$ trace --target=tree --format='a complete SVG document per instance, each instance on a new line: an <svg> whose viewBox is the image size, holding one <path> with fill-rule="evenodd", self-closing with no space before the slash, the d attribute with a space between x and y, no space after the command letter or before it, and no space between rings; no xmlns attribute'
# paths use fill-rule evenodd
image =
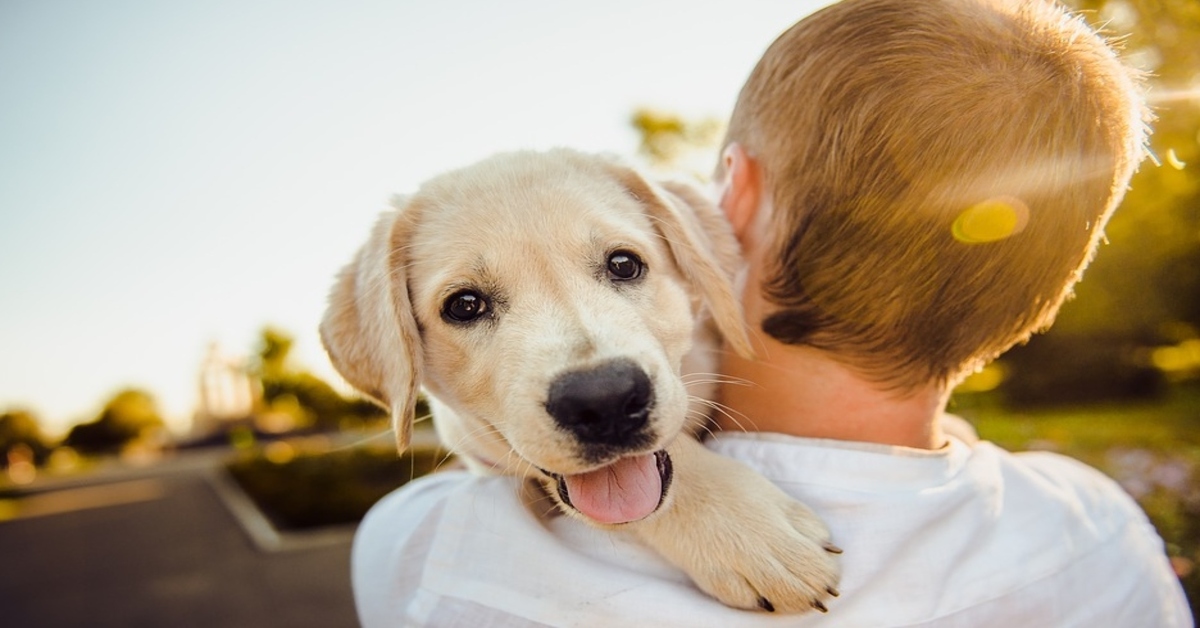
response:
<svg viewBox="0 0 1200 628"><path fill-rule="evenodd" d="M1124 58L1147 73L1148 97L1156 115L1149 147L1154 158L1140 167L1123 202L1106 228L1106 241L1050 331L1003 357L1014 377L1005 386L1013 401L1034 402L1152 395L1164 389L1164 362L1152 359L1156 351L1200 339L1200 166L1200 90L1194 70L1200 66L1200 4L1190 0L1071 0L1100 31L1119 36ZM1200 363L1176 362L1166 374L1177 379L1200 373Z"/></svg>
<svg viewBox="0 0 1200 628"><path fill-rule="evenodd" d="M1200 266L1194 263L1200 255L1200 118L1200 89L1195 72L1200 65L1200 4L1190 0L1076 0L1072 2L1099 28L1125 35L1122 42L1124 56L1148 74L1148 95L1155 112L1150 148L1155 158L1140 168L1125 199L1106 230L1108 240L1077 292L1077 301L1065 308L1059 323L1062 333L1118 333L1124 335L1157 336L1161 342L1176 342L1200 335Z"/></svg>
<svg viewBox="0 0 1200 628"><path fill-rule="evenodd" d="M720 120L713 118L690 120L675 114L644 107L636 110L630 118L630 123L640 136L638 154L649 162L652 167L692 173L704 179L716 163L714 150L722 135L724 126Z"/></svg>
<svg viewBox="0 0 1200 628"><path fill-rule="evenodd" d="M85 454L108 454L119 453L123 447L155 430L163 429L165 425L153 396L142 390L130 388L119 391L107 402L97 418L90 422L77 425L71 429L63 443Z"/></svg>
<svg viewBox="0 0 1200 628"><path fill-rule="evenodd" d="M294 339L287 333L275 327L267 326L261 331L258 353L259 366L260 374L265 378L280 376L288 371L288 359L294 344Z"/></svg>
<svg viewBox="0 0 1200 628"><path fill-rule="evenodd" d="M277 328L267 326L261 333L258 355L257 373L262 382L263 400L267 411L290 413L298 426L329 430L339 429L345 419L368 419L380 416L383 412L372 403L363 399L348 399L342 396L327 383L311 373L293 367L288 360L294 341L289 334Z"/></svg>
<svg viewBox="0 0 1200 628"><path fill-rule="evenodd" d="M0 414L0 468L8 465L8 453L15 448L24 448L31 452L35 463L40 465L45 462L50 450L37 418L32 412L20 409L13 409Z"/></svg>

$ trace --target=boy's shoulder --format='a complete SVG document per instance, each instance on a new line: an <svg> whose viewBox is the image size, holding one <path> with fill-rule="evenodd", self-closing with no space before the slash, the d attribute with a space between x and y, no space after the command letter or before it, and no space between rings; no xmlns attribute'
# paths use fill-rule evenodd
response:
<svg viewBox="0 0 1200 628"><path fill-rule="evenodd" d="M986 441L974 446L976 456L993 462L1004 475L1004 486L1009 491L1008 500L1011 508L1018 509L1025 507L1041 509L1052 503L1068 517L1079 519L1084 518L1100 522L1099 529L1112 533L1128 523L1150 524L1147 517L1132 497L1115 480L1093 467L1072 457L1049 451L1029 451L1012 453Z"/></svg>
<svg viewBox="0 0 1200 628"><path fill-rule="evenodd" d="M717 448L761 471L826 517L839 543L846 548L842 593L830 615L807 620L882 625L972 622L1003 617L1036 621L1053 617L1063 625L1081 625L1101 617L1111 625L1190 624L1178 584L1167 567L1161 541L1134 501L1112 479L1073 459L1047 452L1012 454L986 442L956 443L942 453L898 452L795 439L740 437ZM522 479L444 472L416 480L380 501L362 523L355 541L353 571L356 600L363 625L440 625L438 620L480 613L478 619L522 626L623 617L652 618L659 626L752 624L770 617L736 613L709 600L676 571L620 532L599 530L555 513ZM1121 592L1108 603L1094 600L1099 588ZM925 582L924 595L912 596L912 582Z"/></svg>

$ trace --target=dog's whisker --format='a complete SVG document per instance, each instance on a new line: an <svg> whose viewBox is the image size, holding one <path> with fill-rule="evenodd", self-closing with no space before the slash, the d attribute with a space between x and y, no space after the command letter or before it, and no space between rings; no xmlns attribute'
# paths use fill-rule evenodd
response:
<svg viewBox="0 0 1200 628"><path fill-rule="evenodd" d="M442 457L434 466L435 471L440 470L446 465L453 459L455 455L453 451L448 449Z"/></svg>
<svg viewBox="0 0 1200 628"><path fill-rule="evenodd" d="M718 379L696 379L682 382L685 388L692 388L704 386L728 384L729 385L753 387L754 384L747 382L729 381Z"/></svg>
<svg viewBox="0 0 1200 628"><path fill-rule="evenodd" d="M445 443L448 451L446 456L438 464L438 468L447 463L454 456L454 452L465 450L464 444L470 442L478 436L488 435L489 431L494 432L496 431L494 427L488 424L476 426L463 435L455 443Z"/></svg>
<svg viewBox="0 0 1200 628"><path fill-rule="evenodd" d="M699 427L702 433L697 435L701 441L707 440L708 438L716 436L717 431L713 429L709 423L704 423Z"/></svg>
<svg viewBox="0 0 1200 628"><path fill-rule="evenodd" d="M718 373L698 372L692 373L684 373L680 378L685 385L696 384L707 384L711 383L736 385L741 386L755 386L756 384L750 380L726 375Z"/></svg>
<svg viewBox="0 0 1200 628"><path fill-rule="evenodd" d="M704 440L710 436L715 436L720 430L716 428L716 424L713 419L710 413L704 412L698 410L694 410L687 413L690 423L697 432L696 435L700 440ZM739 429L742 429L739 424Z"/></svg>
<svg viewBox="0 0 1200 628"><path fill-rule="evenodd" d="M390 429L385 429L376 433L363 436L355 439L349 442L330 449L331 452L340 452L354 449L373 442L388 439L392 433Z"/></svg>
<svg viewBox="0 0 1200 628"><path fill-rule="evenodd" d="M526 477L536 475L537 468L530 462L517 454L509 445L503 456L498 460L489 460L488 462L494 465L494 471L499 474ZM454 443L448 445L451 450L466 451L466 444L479 441L484 437L496 436L507 445L507 440L502 432L489 422L481 421L474 425Z"/></svg>
<svg viewBox="0 0 1200 628"><path fill-rule="evenodd" d="M689 409L684 416L688 419L688 425L698 426L700 429L708 430L713 423L711 415L707 412L693 409Z"/></svg>
<svg viewBox="0 0 1200 628"><path fill-rule="evenodd" d="M472 442L479 440L483 437L495 435L499 434L498 429L488 423L482 423L473 426L458 438L456 442L452 443L447 443L448 448L457 451L464 451L468 449L465 445Z"/></svg>
<svg viewBox="0 0 1200 628"><path fill-rule="evenodd" d="M750 431L742 420L753 426L754 422L746 415L733 409L726 405L716 401L698 397L690 396L692 400L719 413L726 418L740 431L746 432Z"/></svg>
<svg viewBox="0 0 1200 628"><path fill-rule="evenodd" d="M503 474L519 476L520 477L530 475L534 468L532 464L510 449L501 460L496 463L501 466Z"/></svg>

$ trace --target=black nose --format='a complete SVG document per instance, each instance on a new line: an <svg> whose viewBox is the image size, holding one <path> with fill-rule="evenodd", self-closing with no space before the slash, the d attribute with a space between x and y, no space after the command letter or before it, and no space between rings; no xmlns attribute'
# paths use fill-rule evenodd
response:
<svg viewBox="0 0 1200 628"><path fill-rule="evenodd" d="M558 377L551 383L546 407L548 412L561 426L574 434L584 443L622 446L630 446L641 440L642 432L647 423L654 396L649 376L630 360L616 360L592 369L568 372Z"/></svg>

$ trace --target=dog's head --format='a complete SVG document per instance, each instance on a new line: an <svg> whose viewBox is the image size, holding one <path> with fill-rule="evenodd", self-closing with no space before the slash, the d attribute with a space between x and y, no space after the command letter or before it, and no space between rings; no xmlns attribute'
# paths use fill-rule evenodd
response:
<svg viewBox="0 0 1200 628"><path fill-rule="evenodd" d="M729 275L736 262L736 243L714 208L686 186L653 184L631 169L612 160L561 150L544 153L509 153L433 179L381 217L369 240L337 281L320 331L335 367L354 386L389 407L400 447L407 445L418 386L429 392L438 428L449 446L468 458L507 473L533 475L539 470L558 479L560 496L595 519L616 521L659 504L665 488L619 505L594 503L610 480L636 484L670 480L662 448L682 430L688 414L688 393L680 379L680 363L690 349L699 312L705 308L731 347L748 355L748 342Z"/></svg>

